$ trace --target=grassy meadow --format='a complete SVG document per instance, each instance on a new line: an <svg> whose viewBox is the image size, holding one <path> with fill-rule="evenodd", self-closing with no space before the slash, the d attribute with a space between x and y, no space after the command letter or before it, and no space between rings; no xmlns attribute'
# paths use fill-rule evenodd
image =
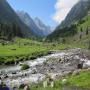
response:
<svg viewBox="0 0 90 90"><path fill-rule="evenodd" d="M12 63L16 61L18 62L19 61L23 61L33 59L39 56L41 56L45 55L51 50L59 50L73 48L77 48L75 47L82 48L87 48L87 45L85 44L80 43L80 45L78 42L78 46L76 43L70 43L72 44L68 43L62 43L64 44L60 43L56 42L58 43L53 42L55 43L40 42L34 41L29 39L25 39L17 38L12 42L4 42L4 44L2 43L0 43L0 61L1 65L3 63L10 63L10 62Z"/></svg>
<svg viewBox="0 0 90 90"><path fill-rule="evenodd" d="M90 71L82 71L77 75L72 75L72 74L62 78L63 79L59 79L54 82L54 87L53 88L49 86L48 85L45 89L43 86L43 83L37 84L39 85L35 84L34 84L30 86L30 90L62 90L62 87L65 85L62 84L62 80L65 79L66 79L65 86L74 86L79 87L86 88L89 90L90 89ZM22 90L22 89L21 88L21 90ZM81 90L81 89L80 88L80 90ZM88 88L89 88L89 89L88 89Z"/></svg>

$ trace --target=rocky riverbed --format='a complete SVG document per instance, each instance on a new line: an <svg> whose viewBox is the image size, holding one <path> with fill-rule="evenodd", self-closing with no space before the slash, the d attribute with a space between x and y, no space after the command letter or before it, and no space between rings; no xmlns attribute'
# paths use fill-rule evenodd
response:
<svg viewBox="0 0 90 90"><path fill-rule="evenodd" d="M84 51L86 50L82 50L78 48L78 49L63 50L53 51L53 54L52 54L38 58L37 59L24 62L22 62L22 64L27 64L31 67L27 70L25 70L21 71L21 65L20 67L21 62L20 64L13 66L4 67L1 69L0 70L0 79L3 80L4 83L11 87L18 86L24 83L38 83L40 81L44 80L47 75L49 75L54 79L60 78L60 76L63 76L74 71L78 69L85 68L90 68L90 62L89 58Z"/></svg>

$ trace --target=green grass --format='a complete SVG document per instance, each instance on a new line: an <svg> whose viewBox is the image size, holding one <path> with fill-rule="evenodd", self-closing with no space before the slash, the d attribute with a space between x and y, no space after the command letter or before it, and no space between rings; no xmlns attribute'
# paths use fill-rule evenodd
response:
<svg viewBox="0 0 90 90"><path fill-rule="evenodd" d="M70 35L66 37L64 37L65 45L64 46L72 48L77 47L84 48L88 48L88 42L90 42L90 15L85 16L81 21L83 22L78 21L76 22L75 23L76 26L77 32L74 36L70 36ZM62 38L59 33L58 31L60 31L59 28L56 32L55 36L53 32L53 35L50 36L52 37L48 37L47 40L50 40L51 43L51 41L55 43L58 42L62 42ZM88 27L89 34L88 32L88 36L86 33ZM81 39L80 37L81 35Z"/></svg>
<svg viewBox="0 0 90 90"><path fill-rule="evenodd" d="M18 61L27 60L33 57L33 58L37 58L35 57L42 55L46 55L47 54L49 50L62 49L66 48L66 45L56 45L58 44L53 45L52 43L45 43L34 41L29 39L25 39L17 38L14 42L10 42L6 45L4 45L0 44L0 62L3 62L1 63L5 62Z"/></svg>
<svg viewBox="0 0 90 90"><path fill-rule="evenodd" d="M26 46L23 46L23 45L19 47L19 46L15 44L13 45L6 45L4 46L0 45L0 58L6 58L8 60L9 58L9 61L11 57L11 59L15 59L15 57L19 57L19 58L23 56L23 57L27 57L28 56L33 57L34 55L34 57L38 55L47 53L49 49L50 48L47 48L41 45L36 45L28 46L30 45Z"/></svg>
<svg viewBox="0 0 90 90"><path fill-rule="evenodd" d="M90 88L90 71L81 71L79 75L76 75L72 76L74 75L70 75L66 77L63 78L67 79L67 81L66 85L69 86L75 86L87 88ZM55 82L55 86L52 88L48 86L47 88L43 88L43 84L42 83L35 85L31 85L30 88L32 90L62 90L62 86L61 81L62 83L61 79L56 81Z"/></svg>
<svg viewBox="0 0 90 90"><path fill-rule="evenodd" d="M79 25L78 26L79 31L81 27L83 30L86 30L87 27L90 27L90 16L87 16L82 19L85 20L85 22Z"/></svg>
<svg viewBox="0 0 90 90"><path fill-rule="evenodd" d="M77 44L76 42L74 43L75 42L71 43L64 43L66 44L58 43L54 43L40 42L34 41L29 39L25 39L17 38L13 41L15 42L10 42L6 45L4 45L0 44L0 62L2 63L7 62L5 63L15 61L21 61L30 60L31 58L35 58L41 55L45 55L49 52L47 51L54 50L59 50L64 49L75 48L79 47L77 48L87 48L87 44L86 47L84 44L80 43Z"/></svg>
<svg viewBox="0 0 90 90"><path fill-rule="evenodd" d="M8 45L4 46L0 45L0 56L10 56L23 55L31 54L35 52L39 52L47 50L49 49L47 49L43 46L42 45L38 46L37 45L27 46L20 46L20 47L17 45ZM15 49L17 50L12 50Z"/></svg>
<svg viewBox="0 0 90 90"><path fill-rule="evenodd" d="M81 75L71 76L67 78L69 79L67 79L69 84L74 86L78 86L90 88L90 71L83 71L79 74Z"/></svg>
<svg viewBox="0 0 90 90"><path fill-rule="evenodd" d="M37 57L37 56L42 54L42 55L47 53L50 49L50 48L39 42L34 41L26 39L17 39L19 40L15 40L12 44L11 42L6 45L4 45L0 44L0 61L3 61L1 62L6 61L12 61L17 59L18 60L22 59L23 58L29 59L31 57Z"/></svg>

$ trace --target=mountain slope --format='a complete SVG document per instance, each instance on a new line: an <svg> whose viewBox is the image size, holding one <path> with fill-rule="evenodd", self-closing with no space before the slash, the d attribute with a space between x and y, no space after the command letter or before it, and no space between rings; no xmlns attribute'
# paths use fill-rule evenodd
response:
<svg viewBox="0 0 90 90"><path fill-rule="evenodd" d="M85 47L88 46L89 42L90 44L90 15L86 15L85 17L74 24L68 27L67 27L60 29L56 30L45 39L48 41L52 41L62 43L67 43L71 45L71 44L85 46Z"/></svg>
<svg viewBox="0 0 90 90"><path fill-rule="evenodd" d="M22 34L20 36L24 37L29 37L35 35L32 33L33 32L29 30L31 29L29 28L22 22L14 11L11 7L6 0L0 0L0 23L5 24L9 27L11 26L9 25L14 26L11 24L13 24L19 28L16 33L18 33L18 31ZM12 30L9 32L13 31L13 33L10 34L14 34L14 33L13 27ZM16 34L15 36L19 36L19 35L20 34ZM3 34L4 32L6 30L3 30ZM8 35L8 32L7 33ZM4 35L5 35L5 34L4 33Z"/></svg>
<svg viewBox="0 0 90 90"><path fill-rule="evenodd" d="M73 7L66 17L64 21L57 27L57 29L63 27L70 25L75 22L81 19L85 16L87 15L88 11L90 8L90 0L80 0L77 4L73 6Z"/></svg>
<svg viewBox="0 0 90 90"><path fill-rule="evenodd" d="M23 22L31 29L33 33L34 33L38 36L42 36L41 37L43 36L43 32L39 29L33 20L28 14L29 13L27 13L23 11L18 11L16 12L18 16L19 16L22 21Z"/></svg>
<svg viewBox="0 0 90 90"><path fill-rule="evenodd" d="M42 31L44 35L45 36L49 35L52 31L50 26L46 26L40 19L36 17L34 21L36 25L37 25L40 30L42 30Z"/></svg>
<svg viewBox="0 0 90 90"><path fill-rule="evenodd" d="M87 1L83 0L85 1L79 1L71 10L64 21L63 24L59 25L54 32L47 37L47 40L52 41L56 41L56 40L60 42L66 41L67 42L72 42L76 41L77 43L77 41L82 42L80 41L85 42L83 41L89 42L90 35L89 30L90 32L89 28L90 30L90 0L85 0ZM81 9L81 6L83 2L84 7ZM88 31L88 35L86 34ZM74 34L73 32L74 30Z"/></svg>
<svg viewBox="0 0 90 90"><path fill-rule="evenodd" d="M51 33L50 27L47 27L47 26L43 24L41 20L37 18L35 18L35 20L32 19L29 14L23 11L18 11L16 12L18 16L19 16L23 23L24 22L32 31L33 32L37 35L37 36L42 37L46 36Z"/></svg>

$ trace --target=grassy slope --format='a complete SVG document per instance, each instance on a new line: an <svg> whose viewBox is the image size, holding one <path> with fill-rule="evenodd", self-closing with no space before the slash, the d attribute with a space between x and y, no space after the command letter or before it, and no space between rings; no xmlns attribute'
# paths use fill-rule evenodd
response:
<svg viewBox="0 0 90 90"><path fill-rule="evenodd" d="M45 41L45 43L41 42L34 41L29 39L25 39L17 38L13 43L11 42L6 45L4 45L0 44L0 62L6 62L17 61L28 60L29 59L30 61L30 58L35 57L35 58L40 55L45 55L49 52L47 51L59 49L63 49L67 48L67 45L61 44L46 43Z"/></svg>
<svg viewBox="0 0 90 90"><path fill-rule="evenodd" d="M74 75L70 75L66 77L63 78L67 79L66 85L69 86L75 86L87 88L90 88L90 71L81 71L79 75L76 75L72 76ZM62 80L61 79L56 81L55 82L55 86L52 88L48 86L47 88L43 88L43 84L42 83L38 85L33 85L29 88L32 90L62 90Z"/></svg>
<svg viewBox="0 0 90 90"><path fill-rule="evenodd" d="M77 31L79 32L75 36L68 36L68 37L64 37L65 40L67 44L73 45L72 46L75 45L78 46L79 45L80 47L84 47L87 48L87 44L86 43L90 40L90 31L89 31L89 35L84 34L86 33L86 30L88 26L90 28L90 15L87 16L83 18L82 20L84 20L84 22L79 24L79 25L78 22L76 22L77 23ZM60 30L55 31L56 32L55 35L54 35L54 33L50 36L47 37L47 40L49 40L49 39L54 40L54 42L56 42L55 40L58 40L58 42L62 42L60 40L57 39L60 39L60 35L59 35L59 32ZM82 39L80 39L80 34L81 34L81 31L80 30L81 28L84 30L82 31ZM58 38L54 40L54 37L51 36L55 36L55 38ZM59 36L57 37L57 36ZM51 39L52 38L52 39ZM73 44L72 44L73 43Z"/></svg>
<svg viewBox="0 0 90 90"><path fill-rule="evenodd" d="M85 21L84 23L77 25L78 34L73 37L66 37L65 40L66 38L66 43L63 43L63 44L58 41L56 41L53 43L40 42L29 40L31 39L16 39L14 43L10 43L10 44L4 46L0 44L0 61L9 61L18 60L27 59L31 59L29 58L33 56L35 57L41 54L47 53L49 50L63 49L72 48L78 47L81 48L88 48L88 43L90 40L90 32L89 35L85 35L86 28L90 26L90 16L86 16L84 19ZM80 28L84 29L83 30L83 34L84 33L82 36L82 39L79 39L80 33L81 33ZM26 44L28 45L23 45ZM16 50L13 50L14 49Z"/></svg>
<svg viewBox="0 0 90 90"><path fill-rule="evenodd" d="M45 55L45 54L49 52L47 51L53 50L66 49L79 47L77 48L85 48L86 46L79 44L74 43L70 44L66 43L67 44L63 44L59 43L61 44L57 43L48 43L44 42L46 43L34 41L27 39L19 39L17 40L13 43L9 43L8 45L4 45L4 47L1 43L0 46L0 62L4 63L3 62L19 61L26 60L30 60L30 58L35 57L35 58L40 55ZM25 44L27 45L24 45Z"/></svg>
<svg viewBox="0 0 90 90"><path fill-rule="evenodd" d="M27 56L29 60L29 57L36 56L40 54L46 53L49 49L48 47L43 47L45 46L41 43L35 42L31 40L23 39L19 39L17 40L13 43L8 43L10 44L4 45L4 46L0 44L0 61L12 61L17 59L18 56L18 60L21 58L25 58L26 57L27 59ZM24 45L25 44L27 45Z"/></svg>
<svg viewBox="0 0 90 90"><path fill-rule="evenodd" d="M90 15L88 16L87 16L83 18L84 22L80 24L77 24L77 29L78 33L74 36L73 37L69 36L70 37L65 37L66 43L67 44L68 44L72 47L79 47L84 48L88 48L88 43L90 40ZM86 30L88 26L89 30L89 34L87 36L86 34ZM80 34L82 34L82 38L80 40ZM82 27L82 33L80 30Z"/></svg>
<svg viewBox="0 0 90 90"><path fill-rule="evenodd" d="M88 42L90 41L90 16L87 16L82 19L86 21L84 22L81 24L80 24L77 26L78 34L73 37L72 39L73 41L70 41L78 45L79 43L80 46L84 46L86 49L88 46ZM86 33L86 29L89 28L89 34L87 36ZM82 38L80 40L79 36L80 38L80 34L82 34ZM82 33L80 30L82 27ZM75 40L76 41L74 41L74 40Z"/></svg>
<svg viewBox="0 0 90 90"><path fill-rule="evenodd" d="M88 27L90 27L90 16L89 15L85 17L82 19L86 21L85 22L81 24L80 25L78 28L82 27L84 30Z"/></svg>
<svg viewBox="0 0 90 90"><path fill-rule="evenodd" d="M69 76L68 79L67 79L70 85L78 86L90 88L90 71L84 71L80 73L80 75L73 76Z"/></svg>

